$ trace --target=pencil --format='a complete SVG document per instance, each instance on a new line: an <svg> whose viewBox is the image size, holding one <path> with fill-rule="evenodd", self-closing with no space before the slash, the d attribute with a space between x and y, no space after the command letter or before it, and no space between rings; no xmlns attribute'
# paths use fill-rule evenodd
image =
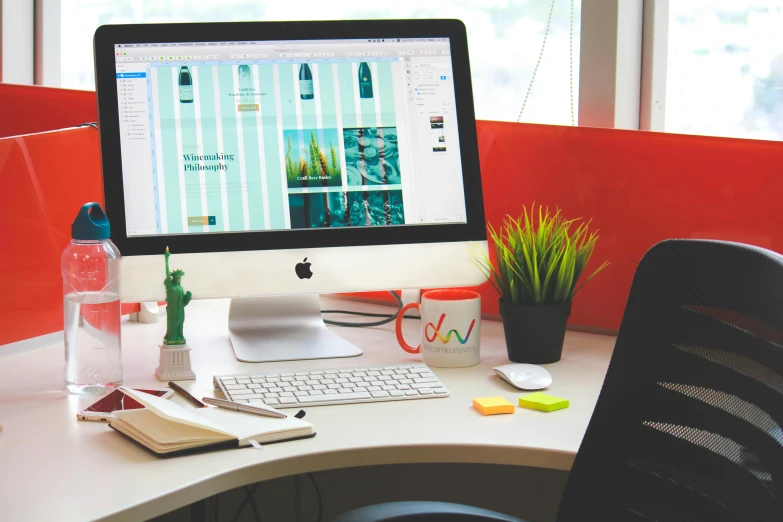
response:
<svg viewBox="0 0 783 522"><path fill-rule="evenodd" d="M173 382L169 382L168 386L176 392L180 394L192 403L198 408L202 408L206 407L206 405L193 396L188 392L180 386Z"/></svg>

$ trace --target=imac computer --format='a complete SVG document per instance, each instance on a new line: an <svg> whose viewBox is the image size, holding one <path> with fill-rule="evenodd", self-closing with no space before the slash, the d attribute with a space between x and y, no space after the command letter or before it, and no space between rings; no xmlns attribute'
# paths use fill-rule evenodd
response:
<svg viewBox="0 0 783 522"><path fill-rule="evenodd" d="M163 251L171 249L171 267L185 271L183 285L197 298L231 297L228 331L237 359L251 362L357 356L361 351L326 328L320 316L319 293L479 285L485 279L472 259L487 246L465 25L455 20L352 21L118 25L99 27L94 38L96 75L106 210L112 226L112 238L121 252L121 296L124 301L165 300Z"/></svg>

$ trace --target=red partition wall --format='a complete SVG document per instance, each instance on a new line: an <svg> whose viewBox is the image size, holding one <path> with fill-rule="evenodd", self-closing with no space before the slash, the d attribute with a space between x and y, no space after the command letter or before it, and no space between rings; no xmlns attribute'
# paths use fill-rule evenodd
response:
<svg viewBox="0 0 783 522"><path fill-rule="evenodd" d="M84 123L97 121L97 105L95 92L44 87L8 84L0 83L0 138L17 135L41 132L77 126Z"/></svg>
<svg viewBox="0 0 783 522"><path fill-rule="evenodd" d="M592 227L601 231L589 272L607 258L612 263L576 296L569 324L618 329L636 266L647 249L657 242L669 238L704 238L746 242L783 253L783 211L780 202L783 191L783 143L606 129L521 124L498 122L478 122L478 134L486 217L497 230L506 214L518 215L534 202L561 208L566 217L592 219ZM485 313L498 314L497 296L488 283L479 287ZM373 293L372 297L387 300L386 293Z"/></svg>
<svg viewBox="0 0 783 522"><path fill-rule="evenodd" d="M783 143L650 133L644 132L491 122L478 122L479 142L487 219L497 227L505 214L519 214L523 206L536 202L560 207L566 216L591 218L601 234L592 263L608 259L612 264L576 297L570 323L606 328L618 328L636 265L645 251L656 242L669 237L697 237L741 241L783 252L783 214L779 210L779 194L783 192ZM69 226L82 202L102 199L98 134L92 127L13 138L0 139L0 218L3 224L0 231L0 344L62 329L62 300L58 258L69 238ZM479 288L483 296L485 313L497 313L497 298L487 284Z"/></svg>

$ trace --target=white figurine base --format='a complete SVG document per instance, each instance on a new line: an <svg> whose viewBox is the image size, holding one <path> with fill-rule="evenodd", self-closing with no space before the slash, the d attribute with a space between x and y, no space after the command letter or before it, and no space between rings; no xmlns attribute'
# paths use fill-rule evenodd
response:
<svg viewBox="0 0 783 522"><path fill-rule="evenodd" d="M191 349L186 345L160 345L160 357L159 366L154 373L160 381L192 380L196 378L195 374L192 370L191 366L190 353Z"/></svg>

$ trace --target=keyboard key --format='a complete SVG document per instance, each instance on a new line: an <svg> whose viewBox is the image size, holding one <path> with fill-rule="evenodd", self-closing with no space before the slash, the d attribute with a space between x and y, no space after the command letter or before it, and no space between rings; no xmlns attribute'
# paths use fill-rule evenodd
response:
<svg viewBox="0 0 783 522"><path fill-rule="evenodd" d="M392 381L394 380L393 377L392 377L388 375L383 375L378 378L379 381L386 382Z"/></svg>
<svg viewBox="0 0 783 522"><path fill-rule="evenodd" d="M402 384L413 384L413 380L411 379L402 379L398 381L398 382Z"/></svg>
<svg viewBox="0 0 783 522"><path fill-rule="evenodd" d="M390 390L389 393L392 397L396 397L403 396L406 394L402 391L396 390Z"/></svg>
<svg viewBox="0 0 783 522"><path fill-rule="evenodd" d="M224 385L225 389L228 390L240 390L247 389L246 385L242 384L232 384L228 385Z"/></svg>
<svg viewBox="0 0 783 522"><path fill-rule="evenodd" d="M357 384L348 382L350 383L341 384L342 388L353 389L353 388L357 388Z"/></svg>
<svg viewBox="0 0 783 522"><path fill-rule="evenodd" d="M398 381L406 379L406 375L408 374L396 374L391 377L395 380Z"/></svg>
<svg viewBox="0 0 783 522"><path fill-rule="evenodd" d="M311 386L320 384L320 382L316 380L309 380L305 381L306 384L307 385Z"/></svg>
<svg viewBox="0 0 783 522"><path fill-rule="evenodd" d="M334 381L334 382L339 384L340 383L345 383L349 382L347 378L336 378Z"/></svg>
<svg viewBox="0 0 783 522"><path fill-rule="evenodd" d="M368 399L372 398L371 393L364 391L359 392L352 392L335 395L312 396L302 397L298 398L300 403L305 404L315 402L338 401Z"/></svg>
<svg viewBox="0 0 783 522"><path fill-rule="evenodd" d="M312 390L310 393L310 395L324 395L324 392L320 390Z"/></svg>
<svg viewBox="0 0 783 522"><path fill-rule="evenodd" d="M366 389L371 392L377 391L381 391L381 388L378 386L370 386L366 388Z"/></svg>
<svg viewBox="0 0 783 522"><path fill-rule="evenodd" d="M320 384L334 384L336 381L333 379L325 378L320 380Z"/></svg>
<svg viewBox="0 0 783 522"><path fill-rule="evenodd" d="M267 388L272 388L277 387L276 384L276 383L267 382L267 383L262 384L263 387L269 389Z"/></svg>
<svg viewBox="0 0 783 522"><path fill-rule="evenodd" d="M276 387L272 388L268 388L267 391L272 392L279 393L285 391L281 388L279 387Z"/></svg>
<svg viewBox="0 0 783 522"><path fill-rule="evenodd" d="M283 404L294 404L298 402L296 397L282 397L284 398L280 398L280 403Z"/></svg>
<svg viewBox="0 0 783 522"><path fill-rule="evenodd" d="M295 380L293 376L281 376L280 378L281 382L290 382Z"/></svg>
<svg viewBox="0 0 783 522"><path fill-rule="evenodd" d="M421 378L422 377L435 377L433 373L431 372L424 372L416 374Z"/></svg>
<svg viewBox="0 0 783 522"><path fill-rule="evenodd" d="M357 386L355 387L362 388L366 388L372 385L369 384L371 383L363 382L358 382L354 384Z"/></svg>
<svg viewBox="0 0 783 522"><path fill-rule="evenodd" d="M250 396L241 396L250 400L255 399L264 399L265 397L265 393L255 393L254 395ZM256 390L262 392L266 390Z"/></svg>
<svg viewBox="0 0 783 522"><path fill-rule="evenodd" d="M252 383L256 384L266 382L266 378L262 377L254 377L252 378L251 379Z"/></svg>
<svg viewBox="0 0 783 522"><path fill-rule="evenodd" d="M326 386L328 387L326 388L331 389L341 389L342 387L341 385L337 384L331 384Z"/></svg>
<svg viewBox="0 0 783 522"><path fill-rule="evenodd" d="M305 376L309 375L309 372L297 372L293 375L298 376Z"/></svg>
<svg viewBox="0 0 783 522"><path fill-rule="evenodd" d="M422 388L418 390L421 395L431 395L433 394L433 390L429 388Z"/></svg>
<svg viewBox="0 0 783 522"><path fill-rule="evenodd" d="M280 395L278 396L283 397L291 397L295 395L291 392L282 392L278 394Z"/></svg>
<svg viewBox="0 0 783 522"><path fill-rule="evenodd" d="M261 399L251 399L253 400L248 400L248 403L251 405L264 405L265 403L265 401Z"/></svg>
<svg viewBox="0 0 783 522"><path fill-rule="evenodd" d="M303 382L308 380L308 377L304 375L296 375L295 378L296 381L301 381Z"/></svg>
<svg viewBox="0 0 783 522"><path fill-rule="evenodd" d="M363 382L363 378L354 376L354 377L349 378L349 382L355 383L362 382Z"/></svg>
<svg viewBox="0 0 783 522"><path fill-rule="evenodd" d="M236 382L234 378L223 378L222 381L224 385L231 384L236 384Z"/></svg>
<svg viewBox="0 0 783 522"><path fill-rule="evenodd" d="M391 391L389 390L394 390L397 388L393 385L385 385L381 387L382 390Z"/></svg>
<svg viewBox="0 0 783 522"><path fill-rule="evenodd" d="M433 383L414 383L410 384L411 388L416 389L424 389L431 388L433 387Z"/></svg>
<svg viewBox="0 0 783 522"><path fill-rule="evenodd" d="M384 370L380 372L382 373L380 374L385 375L392 375L396 372L393 370Z"/></svg>
<svg viewBox="0 0 783 522"><path fill-rule="evenodd" d="M243 389L241 390L231 390L230 393L233 396L251 394L255 393L254 392L254 391L250 389Z"/></svg>
<svg viewBox="0 0 783 522"><path fill-rule="evenodd" d="M419 391L417 390L406 390L405 393L406 396L417 396L419 395Z"/></svg>
<svg viewBox="0 0 783 522"><path fill-rule="evenodd" d="M408 385L399 384L395 387L399 390L408 390L412 388Z"/></svg>
<svg viewBox="0 0 783 522"><path fill-rule="evenodd" d="M423 373L430 372L430 369L427 367L415 367L410 369L410 373Z"/></svg>
<svg viewBox="0 0 783 522"><path fill-rule="evenodd" d="M236 380L237 384L250 384L251 382L252 381L248 378L244 378L246 379L238 379Z"/></svg>
<svg viewBox="0 0 783 522"><path fill-rule="evenodd" d="M340 392L336 389L325 389L327 390L323 390L323 393L326 395L333 394L337 394Z"/></svg>
<svg viewBox="0 0 783 522"><path fill-rule="evenodd" d="M353 375L353 377L366 377L367 375L367 373L365 372L354 372Z"/></svg>
<svg viewBox="0 0 783 522"><path fill-rule="evenodd" d="M310 372L309 371L310 375L316 376L325 374L323 373L325 372L318 370L320 371L314 371Z"/></svg>
<svg viewBox="0 0 783 522"><path fill-rule="evenodd" d="M338 375L334 373L325 373L323 376L323 378L328 379L337 379L338 377Z"/></svg>
<svg viewBox="0 0 783 522"><path fill-rule="evenodd" d="M261 388L263 387L259 384L249 384L247 385L246 385L248 389L256 389Z"/></svg>
<svg viewBox="0 0 783 522"><path fill-rule="evenodd" d="M270 398L278 398L279 396L279 394L275 393L267 393L266 395L265 393L265 398L269 399Z"/></svg>
<svg viewBox="0 0 783 522"><path fill-rule="evenodd" d="M342 388L338 390L340 394L342 394L355 393L356 391L352 389L346 388Z"/></svg>
<svg viewBox="0 0 783 522"><path fill-rule="evenodd" d="M366 382L378 382L378 378L374 376L368 376L364 378L365 383Z"/></svg>
<svg viewBox="0 0 783 522"><path fill-rule="evenodd" d="M379 371L369 371L367 372L368 376L379 376L381 375Z"/></svg>
<svg viewBox="0 0 783 522"><path fill-rule="evenodd" d="M267 380L267 382L271 383L275 383L280 382L280 378L278 377L268 377Z"/></svg>
<svg viewBox="0 0 783 522"><path fill-rule="evenodd" d="M299 391L309 391L313 389L313 387L311 386L306 385L304 386L300 386L298 387Z"/></svg>
<svg viewBox="0 0 783 522"><path fill-rule="evenodd" d="M291 373L281 373L280 376L282 377L292 376L295 374Z"/></svg>
<svg viewBox="0 0 783 522"><path fill-rule="evenodd" d="M293 393L295 394L293 395L298 396L306 396L310 394L306 391L298 391Z"/></svg>
<svg viewBox="0 0 783 522"><path fill-rule="evenodd" d="M372 391L371 393L374 398L390 397L388 396L390 396L389 392L385 391Z"/></svg>
<svg viewBox="0 0 783 522"><path fill-rule="evenodd" d="M291 392L298 391L298 388L294 386L287 386L282 389L286 392Z"/></svg>
<svg viewBox="0 0 783 522"><path fill-rule="evenodd" d="M322 390L327 389L327 386L322 384L318 384L313 386L312 385L313 390Z"/></svg>
<svg viewBox="0 0 783 522"><path fill-rule="evenodd" d="M279 400L274 398L269 398L271 399L266 399L265 402L268 405L272 406L280 404Z"/></svg>
<svg viewBox="0 0 783 522"><path fill-rule="evenodd" d="M432 389L435 395L436 394L444 394L448 393L446 389L444 388L434 388Z"/></svg>
<svg viewBox="0 0 783 522"><path fill-rule="evenodd" d="M427 377L423 378L417 378L413 379L414 383L427 383L438 382L438 379L433 377Z"/></svg>

